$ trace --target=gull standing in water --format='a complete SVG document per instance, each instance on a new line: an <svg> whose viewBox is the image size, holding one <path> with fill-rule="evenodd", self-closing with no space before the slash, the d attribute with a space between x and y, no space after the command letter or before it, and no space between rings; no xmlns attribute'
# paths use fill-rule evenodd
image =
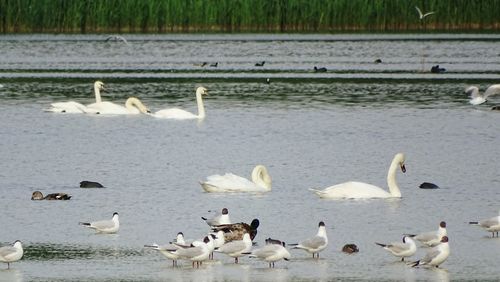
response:
<svg viewBox="0 0 500 282"><path fill-rule="evenodd" d="M105 220L90 222L80 222L79 224L84 226L95 230L99 233L105 233L109 234L118 232L119 228L119 216L117 212L114 212L111 220Z"/></svg>
<svg viewBox="0 0 500 282"><path fill-rule="evenodd" d="M23 250L21 242L18 240L16 240L13 245L14 246L5 246L0 248L0 261L6 263L7 263L7 269L11 268L10 267L10 263L13 262L20 260L23 256Z"/></svg>
<svg viewBox="0 0 500 282"><path fill-rule="evenodd" d="M294 246L293 249L302 249L312 254L313 258L315 258L315 257L319 259L319 252L320 252L326 248L328 244L328 239L327 237L325 225L323 221L321 221L320 223L319 221L319 226L317 234L313 237L307 239L297 244L289 244L290 246Z"/></svg>
<svg viewBox="0 0 500 282"><path fill-rule="evenodd" d="M443 236L440 241L440 244L435 247L434 247L428 251L425 257L417 261L411 263L412 268L413 267L421 265L427 265L434 266L437 268L448 258L450 254L450 250L448 242L448 238L447 236Z"/></svg>
<svg viewBox="0 0 500 282"><path fill-rule="evenodd" d="M218 214L212 218L208 219L205 217L201 217L209 226L213 226L225 224L231 224L230 218L229 217L228 210L227 208L223 208L221 214Z"/></svg>
<svg viewBox="0 0 500 282"><path fill-rule="evenodd" d="M170 242L169 244L163 245L159 245L155 243L151 245L144 245L144 247L149 248L151 248L157 251L158 251L166 257L172 260L172 266L177 266L177 260L179 259L179 255L176 253L168 250L176 250L182 247L178 246L181 245L185 245L184 237L182 232L179 232L175 240L174 239L175 243Z"/></svg>
<svg viewBox="0 0 500 282"><path fill-rule="evenodd" d="M495 232L497 238L499 237L500 225L500 212L499 210L499 215L491 218L478 221L469 222L469 224L479 225L479 226L483 228L487 231L492 233L492 238L496 237L495 236Z"/></svg>
<svg viewBox="0 0 500 282"><path fill-rule="evenodd" d="M238 263L238 258L245 255L246 253L250 252L250 251L252 247L252 242L248 233L245 233L242 240L235 240L227 243L223 245L217 249L215 249L216 252L220 252L232 257L234 257L235 261L235 263Z"/></svg>
<svg viewBox="0 0 500 282"><path fill-rule="evenodd" d="M191 246L187 247L174 248L167 250L172 252L180 258L187 259L192 261L192 266L194 269L195 263L198 268L204 260L205 262L209 257L210 251L207 245L210 241L207 235L203 240L203 242L198 241L194 241Z"/></svg>
<svg viewBox="0 0 500 282"><path fill-rule="evenodd" d="M405 261L404 260L405 257L409 257L415 254L417 250L416 244L412 238L408 236L404 236L402 240L404 242L394 242L389 244L385 244L377 243L376 244L382 247L393 254L394 256L401 257L401 261Z"/></svg>
<svg viewBox="0 0 500 282"><path fill-rule="evenodd" d="M438 229L439 230L422 233L417 235L407 234L407 236L411 237L416 240L429 247L432 247L437 245L440 244L442 236L447 236L446 223L447 222L441 221L439 225Z"/></svg>
<svg viewBox="0 0 500 282"><path fill-rule="evenodd" d="M256 249L249 253L249 257L254 257L269 262L269 268L274 268L276 261L283 259L287 261L291 258L291 255L285 247L285 242L281 242L281 244L269 243L262 248Z"/></svg>

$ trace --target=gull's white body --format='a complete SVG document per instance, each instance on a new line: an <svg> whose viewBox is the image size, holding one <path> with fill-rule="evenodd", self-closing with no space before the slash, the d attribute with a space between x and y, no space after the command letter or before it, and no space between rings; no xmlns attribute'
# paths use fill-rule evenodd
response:
<svg viewBox="0 0 500 282"><path fill-rule="evenodd" d="M486 231L491 232L493 237L495 236L495 232L496 232L498 237L498 232L500 232L500 213L499 211L499 215L491 218L480 220L479 222L475 223L470 223L478 225L486 230Z"/></svg>
<svg viewBox="0 0 500 282"><path fill-rule="evenodd" d="M226 224L231 224L230 218L229 217L229 213L228 215L227 210L226 208L225 211L226 213L224 214L224 209L222 214L218 214L212 218L208 219L206 219L202 217L209 226L214 226Z"/></svg>
<svg viewBox="0 0 500 282"><path fill-rule="evenodd" d="M389 188L389 192L383 189L373 185L361 182L351 181L328 187L322 190L313 189L309 189L322 198L330 198L334 199L349 198L355 199L372 198L401 198L401 193L396 181L396 171L399 165L404 173L405 169L404 166L405 156L401 153L397 153L393 159L387 175L387 183Z"/></svg>
<svg viewBox="0 0 500 282"><path fill-rule="evenodd" d="M443 227L439 226L438 230L434 231L431 231L419 234L413 237L413 239L414 239L429 247L432 247L437 245L441 243L441 239L443 236L447 236L447 232L446 227Z"/></svg>
<svg viewBox="0 0 500 282"><path fill-rule="evenodd" d="M174 266L176 265L176 261L179 259L179 255L173 251L170 250L176 250L182 247L177 246L179 245L184 245L186 244L182 233L178 233L178 234L175 240L175 244L171 243L163 245L159 245L155 243L151 245L145 245L145 247L151 248L157 251L158 251L167 258L172 260Z"/></svg>
<svg viewBox="0 0 500 282"><path fill-rule="evenodd" d="M319 252L323 251L327 246L328 244L328 238L326 233L326 229L324 225L325 224L321 225L321 221L317 234L313 237L312 237L300 242L300 243L293 247L295 249L301 249L307 251L307 252L312 254L314 259L314 257L316 253L319 259Z"/></svg>
<svg viewBox="0 0 500 282"><path fill-rule="evenodd" d="M198 114L194 114L184 110L177 108L172 108L160 110L150 115L157 118L184 120L187 119L204 119L206 117L202 95L207 95L208 93L206 88L202 87L198 87L196 91L196 98L198 110Z"/></svg>
<svg viewBox="0 0 500 282"><path fill-rule="evenodd" d="M492 95L500 93L500 84L496 84L488 87L486 91L482 95L479 91L478 87L474 86L472 86L468 87L465 91L470 97L469 103L473 105L477 105L482 104L486 102L488 97Z"/></svg>
<svg viewBox="0 0 500 282"><path fill-rule="evenodd" d="M267 192L271 190L272 181L270 176L266 168L262 165L257 165L252 172L252 181L242 177L235 175L231 173L227 173L223 175L214 175L207 177L206 181L200 183L203 189L207 192Z"/></svg>
<svg viewBox="0 0 500 282"><path fill-rule="evenodd" d="M424 257L420 260L414 263L413 266L424 265L434 266L437 267L441 264L449 257L450 253L449 243L447 242L441 242L441 243L434 247L430 249Z"/></svg>
<svg viewBox="0 0 500 282"><path fill-rule="evenodd" d="M109 234L118 232L120 224L119 223L119 218L118 213L114 213L112 219L110 220L105 220L97 221L86 223L79 223L84 226L93 229L100 233L105 233Z"/></svg>
<svg viewBox="0 0 500 282"><path fill-rule="evenodd" d="M210 252L209 248L206 243L198 241L196 241L192 243L192 247L183 248L179 248L172 252L180 258L190 260L194 262L202 262L206 260L208 260Z"/></svg>
<svg viewBox="0 0 500 282"><path fill-rule="evenodd" d="M23 250L22 245L20 241L16 241L13 245L14 246L8 246L0 247L0 261L8 264L8 268L10 268L10 263L13 262L20 260L23 256Z"/></svg>
<svg viewBox="0 0 500 282"><path fill-rule="evenodd" d="M237 240L229 242L223 245L214 251L223 253L231 257L235 257L235 262L237 262L238 257L244 256L246 252L247 253L250 252L252 247L252 242L248 233L245 233L242 240Z"/></svg>
<svg viewBox="0 0 500 282"><path fill-rule="evenodd" d="M417 247L415 241L410 237L406 236L403 238L403 242L393 242L389 244L383 245L385 244L376 243L381 246L386 250L393 254L394 256L403 258L402 259L402 261L407 257L413 256L416 252L417 251Z"/></svg>
<svg viewBox="0 0 500 282"><path fill-rule="evenodd" d="M72 101L67 101L69 102L62 102L52 103L50 108L45 111L63 113L86 113L88 110L86 106L80 103ZM103 88L105 84L100 81L96 81L94 84L94 91L96 103L100 103L101 101L101 97L100 92Z"/></svg>
<svg viewBox="0 0 500 282"><path fill-rule="evenodd" d="M261 248L253 250L249 256L250 257L255 257L270 263L270 264L282 259L288 260L291 258L291 254L288 251L283 245L279 244L267 244Z"/></svg>
<svg viewBox="0 0 500 282"><path fill-rule="evenodd" d="M92 104L87 106L87 113L94 113L104 115L120 115L139 114L143 113L145 114L149 112L149 109L138 99L134 97L131 97L126 100L125 107L114 103L105 101L106 102L101 102Z"/></svg>

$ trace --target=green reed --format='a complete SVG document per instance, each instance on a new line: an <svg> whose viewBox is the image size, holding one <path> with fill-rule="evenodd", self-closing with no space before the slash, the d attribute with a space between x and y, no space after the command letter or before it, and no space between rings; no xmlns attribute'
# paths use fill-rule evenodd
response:
<svg viewBox="0 0 500 282"><path fill-rule="evenodd" d="M399 32L428 30L435 31L471 30L476 31L498 31L500 27L500 0L0 0L0 31L5 33L16 32L159 32L294 32L379 31ZM437 12L421 21L415 9L416 4L424 11L435 11Z"/></svg>

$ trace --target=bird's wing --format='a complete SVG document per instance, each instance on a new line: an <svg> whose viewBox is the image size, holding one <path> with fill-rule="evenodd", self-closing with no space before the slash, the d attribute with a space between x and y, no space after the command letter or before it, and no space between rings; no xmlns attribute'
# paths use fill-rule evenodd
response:
<svg viewBox="0 0 500 282"><path fill-rule="evenodd" d="M422 17L424 18L430 15L436 13L432 11L432 12L425 13Z"/></svg>
<svg viewBox="0 0 500 282"><path fill-rule="evenodd" d="M111 220L101 220L103 221L99 221L91 222L90 228L91 227L98 229L106 229L111 228L115 226L114 222Z"/></svg>
<svg viewBox="0 0 500 282"><path fill-rule="evenodd" d="M488 228L495 225L499 225L500 223L497 216L492 218L479 221L479 225L483 227Z"/></svg>
<svg viewBox="0 0 500 282"><path fill-rule="evenodd" d="M423 15L420 9L416 6L415 7L418 13L420 18L423 18Z"/></svg>
<svg viewBox="0 0 500 282"><path fill-rule="evenodd" d="M397 253L399 253L408 250L409 246L408 245L403 243L397 242L398 243L392 243L386 247Z"/></svg>
<svg viewBox="0 0 500 282"><path fill-rule="evenodd" d="M440 251L437 249L431 249L425 256L424 258L420 260L422 264L423 263L428 263L432 261L432 259L433 259L440 254Z"/></svg>
<svg viewBox="0 0 500 282"><path fill-rule="evenodd" d="M16 252L17 250L17 249L11 246L7 246L0 248L0 257L6 257Z"/></svg>
<svg viewBox="0 0 500 282"><path fill-rule="evenodd" d="M500 92L500 84L494 84L496 85L491 85L484 93L484 98L488 98L487 97L495 94L499 94Z"/></svg>
<svg viewBox="0 0 500 282"><path fill-rule="evenodd" d="M307 248L315 249L325 244L326 242L324 238L319 236L314 236L316 237L313 237L301 242L300 245L301 245Z"/></svg>

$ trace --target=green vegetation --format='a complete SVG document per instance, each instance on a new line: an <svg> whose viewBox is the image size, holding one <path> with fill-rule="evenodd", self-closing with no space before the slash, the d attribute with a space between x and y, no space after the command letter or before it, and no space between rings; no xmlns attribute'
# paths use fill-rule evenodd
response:
<svg viewBox="0 0 500 282"><path fill-rule="evenodd" d="M430 31L500 31L500 0L0 0L0 33L27 32L60 32L83 33L116 32L147 32L151 33L164 32L308 32L379 31L383 32ZM420 21L415 6L419 6L424 12L435 11L436 13Z"/></svg>

